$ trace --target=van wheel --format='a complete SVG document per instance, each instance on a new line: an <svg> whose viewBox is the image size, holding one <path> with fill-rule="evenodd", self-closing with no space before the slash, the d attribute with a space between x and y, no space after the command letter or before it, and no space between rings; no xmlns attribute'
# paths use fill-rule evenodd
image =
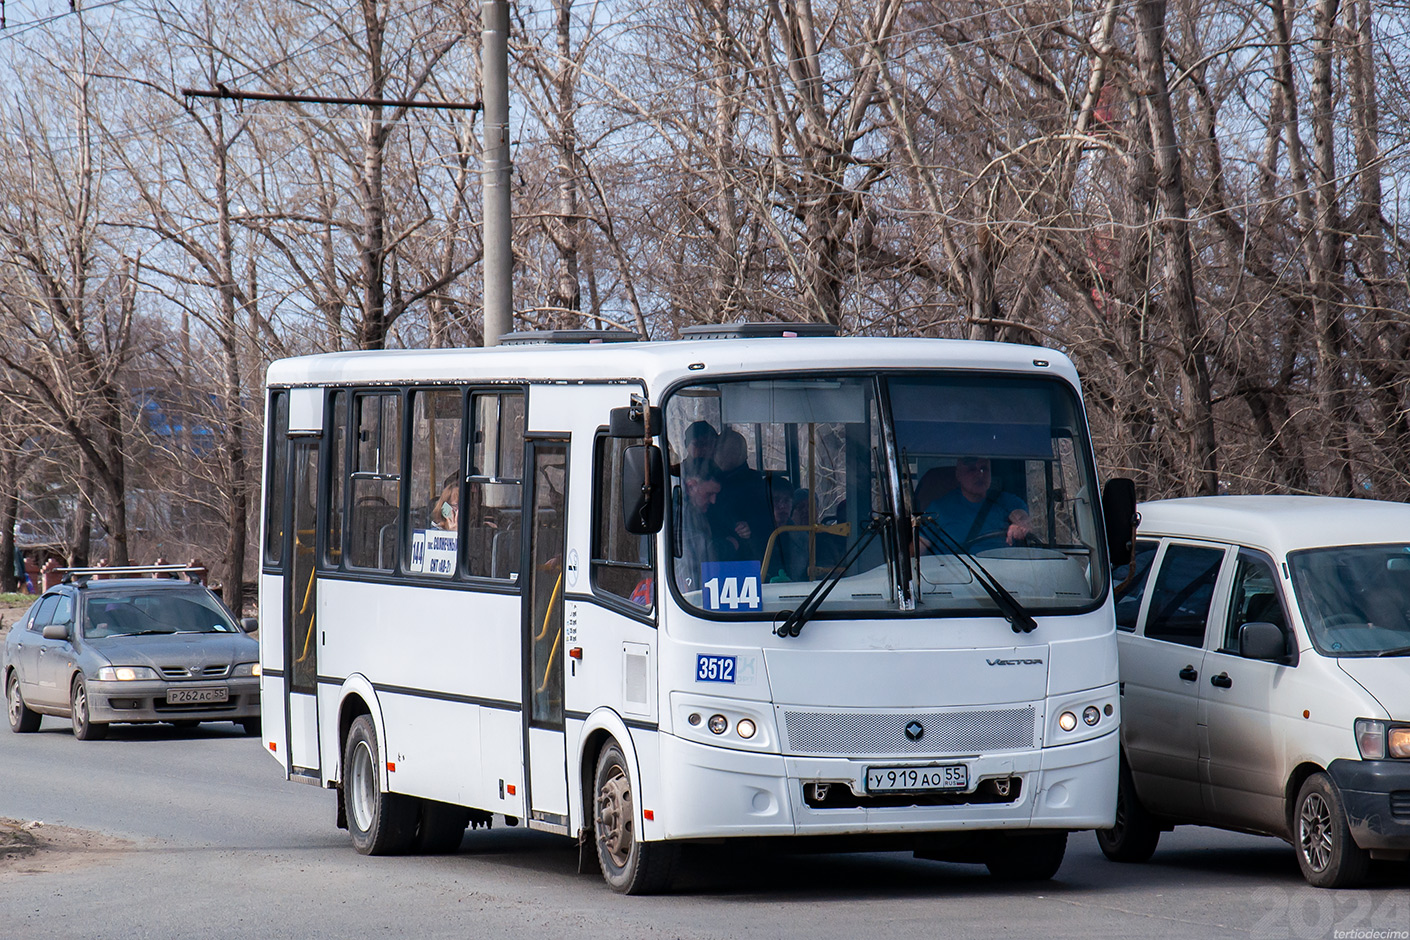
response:
<svg viewBox="0 0 1410 940"><path fill-rule="evenodd" d="M1370 859L1369 853L1355 844L1350 834L1341 797L1335 785L1325 773L1315 773L1304 782L1297 797L1294 824L1298 862L1305 880L1313 886L1328 888L1351 887L1363 881L1368 871Z"/></svg>
<svg viewBox="0 0 1410 940"><path fill-rule="evenodd" d="M423 798L420 802L419 822L413 850L421 854L448 854L456 852L462 843L470 818L470 810L465 807Z"/></svg>
<svg viewBox="0 0 1410 940"><path fill-rule="evenodd" d="M608 885L615 891L625 894L649 894L664 890L669 886L679 846L664 842L644 842L637 838L635 827L636 810L627 761L619 745L611 740L599 755L594 780L594 829L599 866Z"/></svg>
<svg viewBox="0 0 1410 940"><path fill-rule="evenodd" d="M1097 840L1104 855L1111 861L1137 863L1149 861L1157 847L1161 832L1139 800L1128 769L1122 760L1119 775L1115 825L1111 828L1096 831Z"/></svg>
<svg viewBox="0 0 1410 940"><path fill-rule="evenodd" d="M356 851L365 855L395 854L407 850L416 834L417 812L416 802L403 795L381 791L378 770L381 764L374 724L369 716L363 715L355 719L350 728L344 750L342 785L347 812L348 827Z"/></svg>
<svg viewBox="0 0 1410 940"><path fill-rule="evenodd" d="M1063 861L1068 835L1066 831L1023 834L1001 835L993 839L986 848L984 862L992 876L1002 880L1015 882L1048 880L1055 876Z"/></svg>
<svg viewBox="0 0 1410 940"><path fill-rule="evenodd" d="M71 688L71 719L75 738L85 741L100 740L107 736L109 726L105 723L96 723L91 720L89 701L83 677L76 677Z"/></svg>
<svg viewBox="0 0 1410 940"><path fill-rule="evenodd" d="M7 710L11 730L16 733L31 733L38 730L42 719L40 714L28 708L23 699L19 685L18 674L12 671L7 678L6 685Z"/></svg>

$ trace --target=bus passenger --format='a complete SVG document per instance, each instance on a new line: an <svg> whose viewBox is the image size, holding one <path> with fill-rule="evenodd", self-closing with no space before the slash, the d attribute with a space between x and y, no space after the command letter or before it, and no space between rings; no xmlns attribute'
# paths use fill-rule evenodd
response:
<svg viewBox="0 0 1410 940"><path fill-rule="evenodd" d="M681 539L682 552L676 571L677 585L683 592L699 589L701 585L701 566L705 563L719 560L719 554L712 535L710 512L721 490L716 468L708 458L696 457L683 461L681 467L682 484L685 498L682 502Z"/></svg>
<svg viewBox="0 0 1410 940"><path fill-rule="evenodd" d="M773 515L767 486L761 473L747 463L748 447L745 438L737 430L727 429L720 435L715 447L713 462L717 470L721 490L717 501L709 516L726 560L761 560L772 527Z"/></svg>

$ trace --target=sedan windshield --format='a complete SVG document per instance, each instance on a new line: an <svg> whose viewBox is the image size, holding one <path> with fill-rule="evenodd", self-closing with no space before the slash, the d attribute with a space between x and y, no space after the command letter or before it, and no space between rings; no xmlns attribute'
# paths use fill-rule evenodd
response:
<svg viewBox="0 0 1410 940"><path fill-rule="evenodd" d="M145 594L95 595L86 598L84 635L89 638L134 635L188 633L240 633L229 615L211 595L200 589L184 590L163 590Z"/></svg>
<svg viewBox="0 0 1410 940"><path fill-rule="evenodd" d="M687 605L708 613L773 615L798 608L820 583L836 579L816 606L817 612L999 613L1005 592L1022 608L1072 610L1091 605L1104 587L1087 439L1075 393L1061 381L957 373L881 376L853 374L726 381L679 388L666 402L667 437L672 459L671 540L674 586Z"/></svg>
<svg viewBox="0 0 1410 940"><path fill-rule="evenodd" d="M1288 562L1297 600L1312 641L1322 653L1333 656L1370 656L1405 653L1410 645L1410 545L1388 544L1334 547L1289 553Z"/></svg>

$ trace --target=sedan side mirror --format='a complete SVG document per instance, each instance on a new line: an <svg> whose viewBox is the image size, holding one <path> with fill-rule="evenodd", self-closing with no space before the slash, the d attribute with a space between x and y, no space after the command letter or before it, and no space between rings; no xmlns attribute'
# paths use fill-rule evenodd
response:
<svg viewBox="0 0 1410 940"><path fill-rule="evenodd" d="M70 636L70 625L66 623L52 623L45 626L42 631L42 634L45 639L56 640L69 640Z"/></svg>
<svg viewBox="0 0 1410 940"><path fill-rule="evenodd" d="M1286 639L1283 630L1275 624L1267 622L1251 622L1241 625L1239 632L1239 652L1242 657L1256 660L1277 661L1284 660L1287 654Z"/></svg>
<svg viewBox="0 0 1410 940"><path fill-rule="evenodd" d="M258 631L259 626L257 617L246 617L241 619L240 624L242 630L246 633L253 633Z"/></svg>

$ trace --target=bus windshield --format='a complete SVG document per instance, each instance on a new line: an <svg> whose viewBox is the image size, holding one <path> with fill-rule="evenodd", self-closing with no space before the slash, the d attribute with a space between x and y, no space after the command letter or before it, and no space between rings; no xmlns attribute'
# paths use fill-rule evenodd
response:
<svg viewBox="0 0 1410 940"><path fill-rule="evenodd" d="M1068 612L1091 607L1105 585L1104 553L1098 551L1094 479L1082 414L1074 392L1063 381L959 373L776 377L704 383L677 388L665 403L667 442L671 452L672 498L669 533L674 587L686 606L707 614L770 617L797 607L823 579L839 579L816 614L860 615L914 610L922 615L996 613L995 600L978 580L987 574L1029 612Z"/></svg>

